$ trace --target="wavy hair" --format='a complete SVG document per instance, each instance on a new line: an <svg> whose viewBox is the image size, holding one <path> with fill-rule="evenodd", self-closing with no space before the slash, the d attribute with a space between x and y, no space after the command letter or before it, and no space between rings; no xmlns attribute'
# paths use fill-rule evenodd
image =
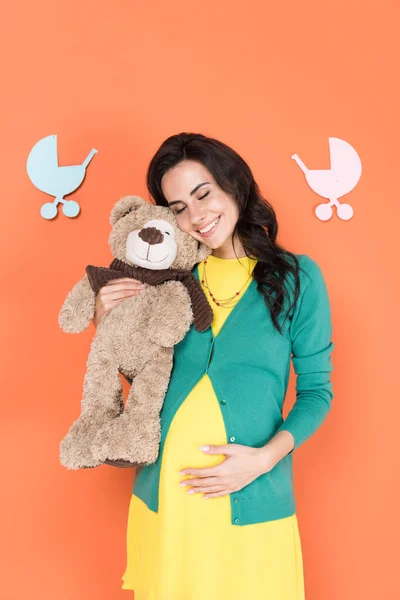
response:
<svg viewBox="0 0 400 600"><path fill-rule="evenodd" d="M183 160L192 160L201 163L213 176L219 187L234 198L239 208L239 216L232 235L232 245L234 250L233 238L235 234L239 238L247 256L258 259L252 274L257 283L257 289L263 294L266 305L270 312L272 321L277 330L282 334L282 328L278 320L284 306L290 299L290 293L286 284L291 275L294 281L294 298L286 313L285 320L295 305L300 292L299 262L296 256L277 243L278 225L276 214L270 203L262 196L249 166L239 154L230 147L219 141L201 134L184 132L169 137L163 142L149 163L146 179L147 189L157 205L168 206L168 202L164 196L161 187L161 181L164 174Z"/></svg>

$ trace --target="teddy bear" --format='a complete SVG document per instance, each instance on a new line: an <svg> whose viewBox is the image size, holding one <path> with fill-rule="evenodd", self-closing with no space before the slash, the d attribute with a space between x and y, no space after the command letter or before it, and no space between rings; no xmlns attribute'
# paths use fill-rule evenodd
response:
<svg viewBox="0 0 400 600"><path fill-rule="evenodd" d="M86 330L94 316L97 291L110 280L123 277L131 277L148 284L143 293L123 300L102 318L91 341L83 387L80 416L72 425L60 444L60 463L69 469L91 468L104 464L120 467L137 467L153 463L158 457L161 433L160 414L173 366L173 347L182 340L192 324L198 331L205 331L211 324L213 317L212 308L192 270L196 264L207 258L212 251L209 247L178 228L173 212L168 207L155 205L137 196L126 196L118 201L111 210L109 244L114 258L109 267L87 266L83 276L67 295L58 316L59 325L66 333L78 333ZM122 384L119 373L132 382L124 408Z"/></svg>

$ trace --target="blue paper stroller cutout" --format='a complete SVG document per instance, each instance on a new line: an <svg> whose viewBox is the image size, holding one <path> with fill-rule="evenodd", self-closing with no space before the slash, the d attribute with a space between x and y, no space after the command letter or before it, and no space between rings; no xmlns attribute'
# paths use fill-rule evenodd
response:
<svg viewBox="0 0 400 600"><path fill-rule="evenodd" d="M43 204L40 210L41 217L49 220L54 218L58 211L57 207L58 203L62 202L62 212L68 217L74 217L78 215L80 211L80 207L78 203L73 200L64 200L64 195L68 195L77 189L81 184L85 177L87 167L93 157L97 153L97 149L92 149L84 161L81 165L63 166L58 166L57 135L50 135L39 140L31 150L27 160L27 173L32 183L41 191L55 197L54 201Z"/></svg>

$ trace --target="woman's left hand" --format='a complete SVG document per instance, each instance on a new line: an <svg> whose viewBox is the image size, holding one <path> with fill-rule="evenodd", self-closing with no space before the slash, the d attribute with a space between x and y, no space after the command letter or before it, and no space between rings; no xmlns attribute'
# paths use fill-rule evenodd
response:
<svg viewBox="0 0 400 600"><path fill-rule="evenodd" d="M180 471L181 474L191 475L195 478L184 479L180 484L190 486L189 494L203 492L205 499L226 495L239 490L249 484L262 474L267 472L273 468L272 457L268 453L265 447L255 448L239 444L229 444L225 445L209 445L206 451L207 446L200 447L206 454L223 454L227 456L223 462L213 467L199 468L186 468Z"/></svg>

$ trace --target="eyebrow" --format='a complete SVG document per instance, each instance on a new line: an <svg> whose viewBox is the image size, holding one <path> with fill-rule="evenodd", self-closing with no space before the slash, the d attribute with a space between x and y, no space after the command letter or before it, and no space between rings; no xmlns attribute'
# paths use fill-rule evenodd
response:
<svg viewBox="0 0 400 600"><path fill-rule="evenodd" d="M190 193L191 196L201 187L207 184L212 183L210 182L205 182L198 184ZM181 200L175 200L177 201L173 201L167 205L170 207L175 204L182 202L184 202Z"/></svg>

